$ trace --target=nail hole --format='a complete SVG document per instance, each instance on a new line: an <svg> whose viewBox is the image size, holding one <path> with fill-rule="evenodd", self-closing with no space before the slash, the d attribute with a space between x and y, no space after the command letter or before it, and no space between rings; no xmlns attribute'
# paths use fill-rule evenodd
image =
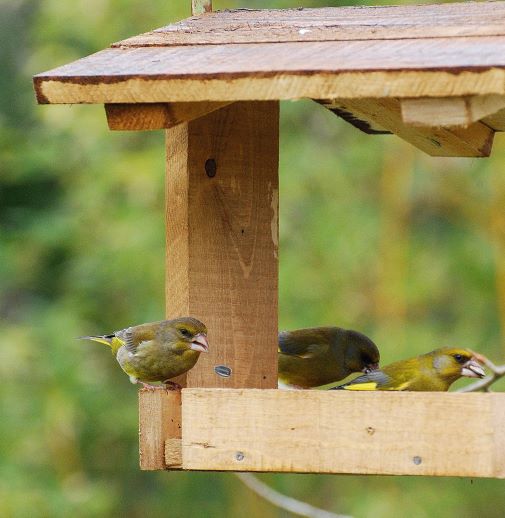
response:
<svg viewBox="0 0 505 518"><path fill-rule="evenodd" d="M207 159L205 163L205 170L208 177L211 178L215 176L217 171L217 167L215 159Z"/></svg>

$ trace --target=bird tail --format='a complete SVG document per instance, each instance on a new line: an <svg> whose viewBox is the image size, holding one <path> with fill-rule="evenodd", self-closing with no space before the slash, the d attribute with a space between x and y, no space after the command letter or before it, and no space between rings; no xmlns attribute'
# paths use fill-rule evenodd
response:
<svg viewBox="0 0 505 518"><path fill-rule="evenodd" d="M118 350L124 343L113 334L110 335L84 336L78 337L78 339L84 339L93 341L104 344L110 348L113 354L116 354Z"/></svg>

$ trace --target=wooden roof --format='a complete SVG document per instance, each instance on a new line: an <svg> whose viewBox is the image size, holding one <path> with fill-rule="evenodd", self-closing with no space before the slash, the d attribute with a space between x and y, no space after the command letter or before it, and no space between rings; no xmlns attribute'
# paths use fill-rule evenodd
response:
<svg viewBox="0 0 505 518"><path fill-rule="evenodd" d="M438 5L271 10L235 10L204 14L114 44L108 49L34 77L37 98L40 103L134 103L289 99L307 97L316 99L407 98L505 94L505 2L467 2Z"/></svg>

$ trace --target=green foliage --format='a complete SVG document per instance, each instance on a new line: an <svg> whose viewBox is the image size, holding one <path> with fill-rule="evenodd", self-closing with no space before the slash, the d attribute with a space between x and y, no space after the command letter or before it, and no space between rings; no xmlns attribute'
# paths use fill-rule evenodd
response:
<svg viewBox="0 0 505 518"><path fill-rule="evenodd" d="M0 427L0 515L12 517L203 516L253 516L283 516L240 485L230 474L180 473L143 473L138 470L136 388L130 385L105 347L73 340L75 336L114 329L163 317L164 239L163 137L161 133L110 133L101 106L36 106L31 85L31 75L101 49L113 41L189 16L189 2L93 0L75 2L20 0L0 2L1 73L0 120L0 362L2 417ZM446 345L472 347L504 363L505 295L503 287L504 236L502 211L505 194L503 138L498 137L491 160L433 159L412 150L393 136L365 136L311 101L282 104L280 326L286 328L331 323L367 331L381 347L384 363ZM280 489L317 505L359 516L501 516L505 499L501 481L458 479L266 475L265 479ZM249 7L293 7L287 0L267 3L253 0L239 4ZM237 7L240 2L222 0L215 8ZM322 1L312 0L304 6L320 6Z"/></svg>

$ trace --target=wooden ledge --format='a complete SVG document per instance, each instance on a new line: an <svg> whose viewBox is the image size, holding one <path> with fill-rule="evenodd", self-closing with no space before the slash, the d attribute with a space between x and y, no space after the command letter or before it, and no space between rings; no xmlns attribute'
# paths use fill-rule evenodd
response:
<svg viewBox="0 0 505 518"><path fill-rule="evenodd" d="M337 391L221 390L191 389L182 392L182 456L184 469L216 469L223 470L387 474L476 476L505 478L505 394L409 393L383 393L353 394Z"/></svg>
<svg viewBox="0 0 505 518"><path fill-rule="evenodd" d="M350 393L342 391L291 391L251 389L193 389L182 389L182 438L165 436L167 460L165 468L176 465L186 470L261 471L289 472L459 476L505 478L505 393L380 393ZM175 402L173 413L178 411L175 396L162 392L141 392L141 409L154 399Z"/></svg>

